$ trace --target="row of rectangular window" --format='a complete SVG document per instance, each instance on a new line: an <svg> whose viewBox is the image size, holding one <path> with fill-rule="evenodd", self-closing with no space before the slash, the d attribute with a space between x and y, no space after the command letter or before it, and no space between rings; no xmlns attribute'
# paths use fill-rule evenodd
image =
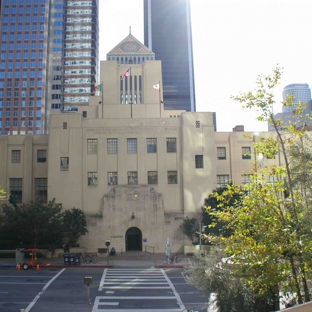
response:
<svg viewBox="0 0 312 312"><path fill-rule="evenodd" d="M9 5L10 4L14 5L19 4L40 4L38 3L45 4L46 2L46 0L5 0L5 5Z"/></svg>
<svg viewBox="0 0 312 312"><path fill-rule="evenodd" d="M12 150L11 153L11 162L14 163L20 163L21 161L21 150ZM37 150L37 162L40 163L46 162L46 150Z"/></svg>
<svg viewBox="0 0 312 312"><path fill-rule="evenodd" d="M14 84L14 88L19 88L21 84L21 86L24 88L29 87L35 87L35 81L29 81L29 83L26 81L22 81L20 85L20 82L21 81L15 81ZM6 85L8 89L13 87L13 85L12 81L7 81ZM0 83L0 88L4 88L5 87L5 83L6 82L2 81ZM37 81L37 86L40 87L42 87L42 81L40 80Z"/></svg>
<svg viewBox="0 0 312 312"><path fill-rule="evenodd" d="M17 71L15 72L14 73L14 77L17 78L21 77L26 78L30 77L31 78L36 78L34 77L42 78L42 71L36 71L38 72L32 71L26 71L21 73ZM10 71L6 73L2 71L0 73L0 78L13 78L13 72L10 72Z"/></svg>
<svg viewBox="0 0 312 312"><path fill-rule="evenodd" d="M29 127L35 127L33 126L40 127L41 127L41 120L36 120L35 124L34 121L30 120L28 122L24 121L20 121L20 127L26 127L26 124ZM5 121L3 125L1 119L0 121L0 127L11 127L11 121ZM12 121L12 126L14 127L18 127L18 121Z"/></svg>
<svg viewBox="0 0 312 312"><path fill-rule="evenodd" d="M107 139L107 153L110 154L117 154L118 150L118 139ZM98 148L98 140L96 139L88 139L87 142L87 153L90 154L97 154ZM155 138L146 138L147 153L156 153L157 151L157 139ZM127 153L129 154L133 154L137 153L137 139L135 138L128 138L127 141ZM166 138L166 142L167 152L170 153L176 153L177 146L176 143L176 138Z"/></svg>
<svg viewBox="0 0 312 312"><path fill-rule="evenodd" d="M21 53L19 52L15 53L11 52L7 54L3 52L2 54L1 52L1 59L7 59L7 55L9 59L21 59L23 55L23 59L28 59L29 57L32 59L38 59L39 60L43 58L43 52L38 52L38 55L37 52L32 52L28 53L28 52ZM7 46L9 46L9 50L14 50L14 44L11 44ZM2 50L6 50L7 44L2 44Z"/></svg>
<svg viewBox="0 0 312 312"><path fill-rule="evenodd" d="M138 185L138 175L137 171L128 171L127 174L127 184L130 185ZM97 186L98 184L98 176L97 172L88 172L87 175L87 182L88 186ZM157 171L148 171L147 174L147 180L148 184L158 184L158 175ZM118 177L117 172L109 172L108 171L107 176L108 185L118 185ZM167 171L167 184L176 184L178 183L177 176L177 171Z"/></svg>
<svg viewBox="0 0 312 312"><path fill-rule="evenodd" d="M226 148L224 147L217 147L217 159L220 160L226 160ZM242 147L242 159L246 160L250 160L251 158L251 147ZM265 155L267 159L273 159L276 157L269 155Z"/></svg>
<svg viewBox="0 0 312 312"><path fill-rule="evenodd" d="M217 147L217 159L220 160L226 160L226 147ZM251 147L242 147L242 159L251 159Z"/></svg>
<svg viewBox="0 0 312 312"><path fill-rule="evenodd" d="M15 110L12 112L12 116L14 117L18 117L20 115L22 117L26 117L27 113L25 110L21 111ZM38 111L29 110L28 113L28 117L35 117L35 111L36 113L36 117L41 117L41 111L37 110ZM10 117L11 115L11 111L5 111L5 113L4 115L2 110L1 112L0 110L0 117L3 117L5 114L5 118L6 117Z"/></svg>
<svg viewBox="0 0 312 312"><path fill-rule="evenodd" d="M28 94L29 97L33 97L37 96L38 97L42 97L42 90L38 90L37 92L33 91L29 91ZM11 92L12 91L7 91L6 93L6 97L19 97L20 93L19 91L15 91ZM27 92L25 91L21 91L21 97L27 97ZM2 91L0 91L0 97L4 97L4 92Z"/></svg>
<svg viewBox="0 0 312 312"><path fill-rule="evenodd" d="M60 170L63 171L68 171L69 169L69 157L61 157L60 160ZM203 155L195 155L195 167L196 169L200 169L204 168L204 162Z"/></svg>
<svg viewBox="0 0 312 312"><path fill-rule="evenodd" d="M23 180L22 178L10 178L9 181L9 188L10 200L17 203L21 203L22 201ZM35 193L36 199L40 199L44 201L45 202L47 202L47 178L35 178Z"/></svg>

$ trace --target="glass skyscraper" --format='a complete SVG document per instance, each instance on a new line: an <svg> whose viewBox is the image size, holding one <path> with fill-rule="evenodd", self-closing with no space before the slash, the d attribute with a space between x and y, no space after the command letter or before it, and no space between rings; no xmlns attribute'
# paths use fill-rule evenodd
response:
<svg viewBox="0 0 312 312"><path fill-rule="evenodd" d="M185 109L192 112L196 111L193 60L191 23L190 16L190 5L189 0L144 0L144 43L149 49L155 53L155 58L162 61L163 92L165 109Z"/></svg>
<svg viewBox="0 0 312 312"><path fill-rule="evenodd" d="M0 79L0 135L25 134L39 134L48 132L49 124L50 112L75 111L78 105L88 105L88 96L94 94L93 89L96 84L98 61L98 0L1 0L0 5L0 36L1 40Z"/></svg>
<svg viewBox="0 0 312 312"><path fill-rule="evenodd" d="M285 101L285 98L287 94L288 94L294 97L293 104L294 104L300 101L302 103L307 103L312 100L311 99L311 91L308 84L304 83L299 83L295 84L290 84L285 86L283 90L283 101ZM283 107L282 111L285 112L291 112L295 107L295 105L294 105L290 107Z"/></svg>

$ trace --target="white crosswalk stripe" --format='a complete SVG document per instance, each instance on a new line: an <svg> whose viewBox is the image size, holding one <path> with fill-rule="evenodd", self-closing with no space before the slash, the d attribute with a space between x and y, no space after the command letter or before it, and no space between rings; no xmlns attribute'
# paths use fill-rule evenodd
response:
<svg viewBox="0 0 312 312"><path fill-rule="evenodd" d="M122 312L179 312L185 309L184 305L170 280L163 269L105 269L102 276L98 290L103 292L103 296L97 296L93 306L92 312L103 312L107 311ZM155 293L155 295L150 294Z"/></svg>

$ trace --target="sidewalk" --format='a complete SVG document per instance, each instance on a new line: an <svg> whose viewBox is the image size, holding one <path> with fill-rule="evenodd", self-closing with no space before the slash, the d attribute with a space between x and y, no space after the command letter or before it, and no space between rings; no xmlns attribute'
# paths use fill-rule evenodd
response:
<svg viewBox="0 0 312 312"><path fill-rule="evenodd" d="M64 267L69 268L107 268L130 267L144 267L167 268L182 268L189 265L189 259L194 258L191 256L185 256L179 255L182 259L179 263L167 264L165 258L165 254L146 254L143 252L138 252L134 253L126 253L118 254L115 256L103 257L99 257L98 263L94 264L84 264L81 257L81 265L64 265L64 257L55 257L48 259L37 259L38 264L49 264L49 267L54 268ZM14 258L4 259L6 258L0 258L0 268L16 268L16 263Z"/></svg>

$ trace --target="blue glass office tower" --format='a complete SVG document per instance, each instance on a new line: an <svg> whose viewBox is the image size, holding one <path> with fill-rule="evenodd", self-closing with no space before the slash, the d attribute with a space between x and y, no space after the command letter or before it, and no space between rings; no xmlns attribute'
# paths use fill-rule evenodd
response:
<svg viewBox="0 0 312 312"><path fill-rule="evenodd" d="M285 101L286 97L286 95L290 95L294 97L293 104L291 107L283 107L282 111L285 112L290 112L295 108L295 103L301 102L302 103L310 103L311 99L311 91L308 84L304 83L296 83L294 84L290 84L285 86L283 90L283 101Z"/></svg>
<svg viewBox="0 0 312 312"><path fill-rule="evenodd" d="M162 61L163 91L165 109L185 109L192 112L196 111L194 79L191 24L189 0L144 0L144 43L149 49L155 53L155 58Z"/></svg>

